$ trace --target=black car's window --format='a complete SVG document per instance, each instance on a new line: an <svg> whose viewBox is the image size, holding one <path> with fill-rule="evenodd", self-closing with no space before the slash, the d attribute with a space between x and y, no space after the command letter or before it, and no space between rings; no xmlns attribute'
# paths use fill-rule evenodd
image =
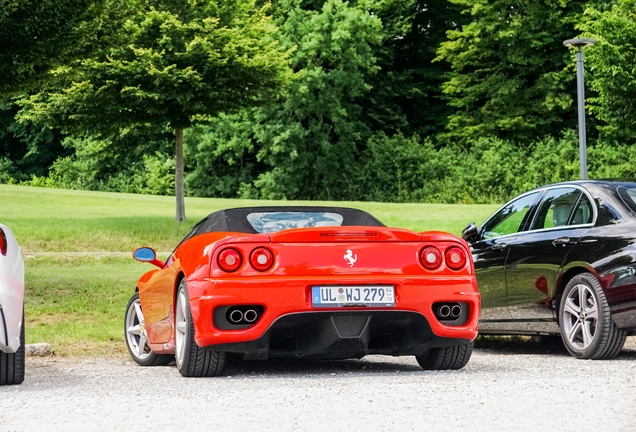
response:
<svg viewBox="0 0 636 432"><path fill-rule="evenodd" d="M583 193L579 190L574 188L557 188L548 190L539 206L530 229L532 230L566 226L573 212L573 209L577 203L579 196ZM588 204L588 216L590 213L590 209Z"/></svg>
<svg viewBox="0 0 636 432"><path fill-rule="evenodd" d="M576 225L592 223L594 218L593 212L592 205L588 197L583 193L575 210L569 225Z"/></svg>
<svg viewBox="0 0 636 432"><path fill-rule="evenodd" d="M482 237L488 239L518 232L538 195L537 192L522 197L508 204L484 224L482 231Z"/></svg>
<svg viewBox="0 0 636 432"><path fill-rule="evenodd" d="M625 203L632 211L636 212L636 187L629 187L619 186L618 191L620 196Z"/></svg>

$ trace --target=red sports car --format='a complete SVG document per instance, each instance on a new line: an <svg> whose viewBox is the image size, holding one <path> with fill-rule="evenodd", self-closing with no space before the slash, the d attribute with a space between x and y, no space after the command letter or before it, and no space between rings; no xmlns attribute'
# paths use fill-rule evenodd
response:
<svg viewBox="0 0 636 432"><path fill-rule="evenodd" d="M480 302L471 255L466 241L443 232L417 232L387 227L367 212L350 208L288 206L236 208L214 212L194 226L165 262L158 260L153 249L144 246L134 251L133 258L158 266L140 278L125 315L125 339L132 358L140 365L163 365L174 360L182 376L217 376L223 373L227 358L260 359L271 357L291 357L313 359L361 358L367 354L414 355L423 369L461 369L469 360L477 330Z"/></svg>

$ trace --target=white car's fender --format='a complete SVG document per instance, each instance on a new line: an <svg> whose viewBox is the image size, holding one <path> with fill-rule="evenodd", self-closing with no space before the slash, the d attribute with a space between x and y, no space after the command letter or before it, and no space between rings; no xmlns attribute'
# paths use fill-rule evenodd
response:
<svg viewBox="0 0 636 432"><path fill-rule="evenodd" d="M0 253L0 350L9 353L13 353L17 351L20 346L20 334L23 323L24 287L24 264L19 247L12 232L7 226L0 224L0 228L4 231L7 243L7 252L6 256Z"/></svg>

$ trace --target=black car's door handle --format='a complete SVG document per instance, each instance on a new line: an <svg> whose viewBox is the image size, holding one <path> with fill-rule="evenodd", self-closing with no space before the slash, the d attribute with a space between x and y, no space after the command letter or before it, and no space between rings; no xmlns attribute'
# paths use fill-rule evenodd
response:
<svg viewBox="0 0 636 432"><path fill-rule="evenodd" d="M563 237L553 240L552 244L555 246L565 246L569 243L570 239L569 237Z"/></svg>
<svg viewBox="0 0 636 432"><path fill-rule="evenodd" d="M495 250L501 250L506 248L507 247L507 243L498 243L493 246L494 251Z"/></svg>

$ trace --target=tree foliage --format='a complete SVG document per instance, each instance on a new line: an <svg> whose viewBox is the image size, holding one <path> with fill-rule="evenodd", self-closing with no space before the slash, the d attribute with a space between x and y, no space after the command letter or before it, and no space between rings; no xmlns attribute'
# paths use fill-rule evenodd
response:
<svg viewBox="0 0 636 432"><path fill-rule="evenodd" d="M300 1L294 0L284 9L288 12L278 19L283 33L282 43L288 48L295 47L291 61L296 75L281 99L215 124L218 129L213 135L221 139L202 143L201 158L195 157L197 165L193 176L199 183L207 176L217 178L217 164L208 160L226 149L228 157L237 152L250 159L250 169L256 160L260 172L254 172L255 178L238 185L242 196L276 199L296 199L307 197L318 199L342 199L351 194L352 182L348 173L355 170L361 147L370 130L363 120L364 115L361 102L371 89L366 79L377 71L373 49L380 41L381 22L362 7L352 6L341 0L328 0L318 9L308 8Z"/></svg>
<svg viewBox="0 0 636 432"><path fill-rule="evenodd" d="M367 2L370 11L382 21L382 45L375 49L376 63L378 67L378 72L369 78L369 83L373 88L363 105L368 118L367 122L374 131L380 131L391 135L398 131L409 136L415 133L425 138L436 135L444 130L451 109L442 97L442 85L450 68L447 62L434 62L439 45L446 40L446 33L451 30L460 28L466 21L466 16L461 14L461 6L445 1L415 0L384 0Z"/></svg>
<svg viewBox="0 0 636 432"><path fill-rule="evenodd" d="M125 2L105 0L0 0L0 68L0 97L5 97L32 89L41 84L50 69L115 43L113 36L125 9Z"/></svg>
<svg viewBox="0 0 636 432"><path fill-rule="evenodd" d="M38 115L68 132L112 133L129 126L139 124L169 125L173 129L190 127L193 123L206 121L206 117L238 109L246 104L257 102L259 96L266 92L275 95L285 78L286 60L272 35L276 30L266 15L264 9L252 10L249 0L242 3L201 2L194 0L148 0L141 5L141 9L124 24L123 33L129 36L127 43L116 46L97 58L86 58L71 67L56 70L59 79L66 79L63 90L56 92L42 92L29 99L30 115Z"/></svg>
<svg viewBox="0 0 636 432"><path fill-rule="evenodd" d="M449 40L441 44L438 60L448 61L453 69L443 87L451 106L455 108L448 121L448 137L464 142L486 136L497 137L527 144L539 135L557 136L563 129L575 127L576 113L572 107L576 89L571 85L574 75L564 68L571 62L569 54L562 44L563 40L572 38L575 34L574 24L581 15L587 2L567 0L542 0L530 2L520 2L516 0L451 0L464 7L464 13L470 14L470 23L449 33Z"/></svg>
<svg viewBox="0 0 636 432"><path fill-rule="evenodd" d="M268 170L260 174L254 185L261 197L279 199L297 199L307 195L320 199L344 199L350 187L347 173L354 170L360 144L370 133L362 118L361 100L371 89L366 78L377 71L373 49L380 41L380 21L363 8L353 7L340 0L327 0L319 11L305 10L299 7L292 8L283 27L287 46L298 46L292 59L294 69L299 72L281 104L271 104L255 113L255 134L260 146L256 158L267 166Z"/></svg>
<svg viewBox="0 0 636 432"><path fill-rule="evenodd" d="M65 84L63 90L38 93L28 100L22 119L36 118L69 133L111 136L136 125L152 125L158 129L169 127L176 132L176 169L175 182L177 201L177 220L184 220L182 139L183 129L225 112L231 112L275 96L287 78L287 53L282 50L274 37L276 30L264 8L256 9L252 1L228 2L206 2L195 0L149 0L140 2L139 10L125 22L123 33L129 37L128 42L110 49L100 57L83 59L72 67L57 70L58 76Z"/></svg>
<svg viewBox="0 0 636 432"><path fill-rule="evenodd" d="M19 123L12 120L17 108L9 100L0 111L0 182L24 182L46 186L167 194L174 185L179 198L185 173L185 190L189 195L248 198L456 202L501 202L530 187L578 177L575 52L562 46L564 39L586 36L597 38L597 46L585 48L588 113L588 171L592 177L635 177L636 146L634 52L635 0L541 0L534 2L500 0L273 0L271 6L264 0L209 1L197 0L100 0L88 5L76 0L74 13L85 13L59 35L76 34L78 46L58 51L21 44L35 58L48 59L15 88L26 89L38 82L38 93L20 98ZM58 65L45 84L38 81L49 67ZM37 2L14 0L10 4L36 8ZM37 15L53 3L41 0ZM32 22L47 22L43 17L32 17ZM59 10L51 18L66 16Z"/></svg>
<svg viewBox="0 0 636 432"><path fill-rule="evenodd" d="M32 123L22 124L14 122L14 117L17 111L17 107L11 103L0 104L0 160L4 160L3 168L0 168L0 179L7 181L24 181L29 179L33 176L47 176L50 167L56 159L67 155L68 151L62 146L60 134L45 128L38 127Z"/></svg>
<svg viewBox="0 0 636 432"><path fill-rule="evenodd" d="M592 73L589 81L597 96L590 100L591 112L601 121L600 128L604 137L632 142L636 140L636 2L632 0L620 0L610 8L590 8L586 14L586 19L580 27L587 35L596 39L597 43L593 46L585 49L586 67Z"/></svg>

